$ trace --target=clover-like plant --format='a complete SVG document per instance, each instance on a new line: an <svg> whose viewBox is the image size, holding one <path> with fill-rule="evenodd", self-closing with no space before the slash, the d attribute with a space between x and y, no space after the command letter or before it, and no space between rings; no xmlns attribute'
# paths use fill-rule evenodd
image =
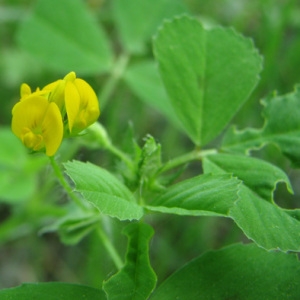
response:
<svg viewBox="0 0 300 300"><path fill-rule="evenodd" d="M274 200L274 192L278 183L283 182L288 193L293 193L293 187L288 176L281 166L259 155L253 156L254 151L271 145L279 149L281 157L298 169L300 164L300 88L284 95L271 94L262 99L264 123L262 127L238 130L233 126L227 127L259 83L264 61L252 41L230 28L203 25L199 20L187 13L180 1L140 1L138 6L136 0L113 0L110 7L123 51L116 60L104 32L80 0L48 1L39 0L30 16L21 23L17 37L20 46L34 55L48 66L60 71L75 70L77 74L108 76L108 81L100 88L99 99L104 120L111 106L106 106L121 79L131 93L160 112L170 125L171 131L179 131L192 146L190 150L172 158L164 149L166 145L162 136L159 143L149 132L143 140L143 145L137 142L132 130L118 129L118 144L123 146L117 147L98 118L100 114L98 99L91 85L71 72L64 77L32 92L28 84L21 85L21 99L12 109L12 131L31 152L44 152L49 158L55 174L71 201L63 205L64 214L42 228L40 233L57 232L62 242L68 245L74 245L91 236L99 238L107 252L102 261L109 257L114 265L96 284L48 283L28 284L0 291L0 299L32 299L43 295L43 299L146 299L160 300L177 299L298 299L300 294L299 274L300 265L296 255L300 250L300 209L281 208ZM183 222L188 218L197 220L209 217L213 220L220 218L229 220L240 238L234 241L241 241L216 250L209 249L203 254L197 240L197 227L188 241L192 246L195 258L173 270L172 248L181 247L182 240L166 246L163 253L158 237L163 227L174 240L187 228ZM97 160L85 162L69 157L68 161L59 161L68 150L69 143L61 150L60 145L70 136L75 144L114 155L118 163L109 165L110 160L101 163ZM172 214L179 225L175 229L160 221ZM112 232L118 227L128 237L127 248L123 250L124 240ZM153 57L148 54L147 45L152 35ZM52 47L46 47L37 40L53 41ZM198 162L192 171L186 173L186 165ZM68 14L54 13L51 8L58 12L68 11ZM96 259L97 254L95 250L90 260ZM132 108L128 112L140 113Z"/></svg>

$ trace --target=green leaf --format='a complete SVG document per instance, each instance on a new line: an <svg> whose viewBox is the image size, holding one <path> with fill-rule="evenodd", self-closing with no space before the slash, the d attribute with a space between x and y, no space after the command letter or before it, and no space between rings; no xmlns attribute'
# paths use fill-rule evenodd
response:
<svg viewBox="0 0 300 300"><path fill-rule="evenodd" d="M60 218L55 222L50 225L46 226L40 230L39 234L42 234L50 232L57 232L61 240L64 244L71 245L77 244L79 242L88 234L93 230L99 226L100 219L98 214L96 214L93 212L84 212L75 208L76 209L70 208L67 214Z"/></svg>
<svg viewBox="0 0 300 300"><path fill-rule="evenodd" d="M106 299L105 295L103 291L98 289L86 286L74 284L55 282L50 283L37 283L23 284L15 288L5 289L0 290L0 296L1 300L32 300L36 299L51 300L82 300L93 299L102 300Z"/></svg>
<svg viewBox="0 0 300 300"><path fill-rule="evenodd" d="M44 201L39 203L35 203L34 207L29 210L24 209L23 206L16 205L16 209L12 209L9 217L2 220L0 228L0 246L16 240L20 240L20 238L27 236L31 234L36 234L37 227L45 223L45 220L47 220L60 217L66 214L65 208L57 206L57 204L46 204Z"/></svg>
<svg viewBox="0 0 300 300"><path fill-rule="evenodd" d="M161 79L156 65L154 61L148 60L133 64L129 66L124 75L124 78L127 84L138 97L147 104L151 106L164 115L176 126L180 129L182 127L175 113L173 108L167 95Z"/></svg>
<svg viewBox="0 0 300 300"><path fill-rule="evenodd" d="M255 129L249 128L242 131L238 131L234 128L231 128L224 137L222 148L226 151L237 153L246 153L253 149L258 149L269 143L273 143L279 147L284 155L289 158L295 167L300 167L300 154L299 150L300 146L300 86L298 86L293 93L291 93L281 96L272 95L262 101L264 108L263 115L266 121L262 129Z"/></svg>
<svg viewBox="0 0 300 300"><path fill-rule="evenodd" d="M284 209L285 212L291 216L299 221L300 221L300 209Z"/></svg>
<svg viewBox="0 0 300 300"><path fill-rule="evenodd" d="M159 65L161 76L175 111L189 137L198 145L205 145L219 134L246 100L258 81L262 61L251 40L244 38L231 29L218 28L206 29L196 20L185 16L165 22L154 40L154 52Z"/></svg>
<svg viewBox="0 0 300 300"><path fill-rule="evenodd" d="M115 275L106 281L103 285L104 290L107 294L109 300L128 299L142 300L147 299L155 287L156 283L156 276L150 264L149 257L149 241L153 234L153 228L144 223L132 223L125 227L124 232L128 237L129 243L124 267Z"/></svg>
<svg viewBox="0 0 300 300"><path fill-rule="evenodd" d="M24 201L32 196L36 190L38 183L37 175L39 170L48 163L48 159L44 156L34 155L36 156L29 156L27 150L17 137L14 136L10 128L4 128L6 127L0 129L0 138L1 142L0 153L0 202L17 203Z"/></svg>
<svg viewBox="0 0 300 300"><path fill-rule="evenodd" d="M139 175L142 181L149 180L151 180L154 175L155 175L157 171L161 166L161 145L156 143L155 139L152 136L148 135L145 139L145 143L142 149L139 165Z"/></svg>
<svg viewBox="0 0 300 300"><path fill-rule="evenodd" d="M112 3L113 12L117 28L124 47L130 53L141 53L146 51L146 44L154 33L164 18L169 18L175 15L184 13L186 10L181 0L154 0L150 1L146 0L125 0L127 1L119 0L114 0Z"/></svg>
<svg viewBox="0 0 300 300"><path fill-rule="evenodd" d="M239 181L228 174L218 175L205 174L181 182L172 186L154 200L150 207L150 205L146 206L149 210L182 215L205 216L227 216L228 213L233 204L238 198L237 192L240 181Z"/></svg>
<svg viewBox="0 0 300 300"><path fill-rule="evenodd" d="M99 226L99 217L97 216L92 217L94 218L88 217L84 218L75 220L69 220L65 222L60 226L59 231L59 235L62 242L68 245L74 245L78 243L87 235L93 230Z"/></svg>
<svg viewBox="0 0 300 300"><path fill-rule="evenodd" d="M240 198L230 210L230 216L243 231L248 238L251 239L260 246L268 250L279 250L284 252L291 251L295 251L300 252L300 222L289 213L279 207L261 199L251 191L242 185L239 194Z"/></svg>
<svg viewBox="0 0 300 300"><path fill-rule="evenodd" d="M110 173L104 169L90 163L85 163L77 161L69 162L64 164L67 173L74 182L76 187L76 190L82 194L84 198L96 207L101 213L123 220L127 220L140 219L143 215L143 209L135 203L135 199L132 193L116 178Z"/></svg>
<svg viewBox="0 0 300 300"><path fill-rule="evenodd" d="M273 193L278 182L285 182L290 193L294 193L293 192L288 176L279 168L269 163L262 160L250 157L238 155L217 154L208 156L203 159L203 166L206 173L222 174L223 173L230 173L241 180L253 193L268 201L273 202Z"/></svg>
<svg viewBox="0 0 300 300"><path fill-rule="evenodd" d="M236 244L217 251L211 251L193 260L176 272L157 288L150 300L196 299L206 300L217 299L246 299L250 300L263 299L281 300L284 299L298 299L300 294L300 285L299 280L300 266L299 262L294 254L286 254L278 252L268 252L259 248L253 244L246 245Z"/></svg>
<svg viewBox="0 0 300 300"><path fill-rule="evenodd" d="M102 29L82 0L56 0L48 1L38 0L30 16L20 23L20 27L17 33L17 40L20 46L48 66L56 70L67 72L71 70L86 74L98 74L109 70L112 59L112 53L106 37Z"/></svg>
<svg viewBox="0 0 300 300"><path fill-rule="evenodd" d="M235 202L230 209L229 215L242 230L247 237L251 239L260 246L268 250L277 249L284 251L300 251L300 223L294 215L289 211L282 209L273 203L273 192L278 182L283 180L287 185L289 191L293 192L287 176L278 168L268 163L258 159L248 157L229 155L219 155L206 156L203 161L204 172L216 174L231 173L243 181L243 185L239 186L239 200Z"/></svg>
<svg viewBox="0 0 300 300"><path fill-rule="evenodd" d="M142 151L136 139L136 136L132 122L129 122L127 128L124 128L122 135L122 139L120 147L122 150L132 162L131 167L128 167L128 164L123 161L125 160L120 160L115 163L117 163L116 168L124 183L131 191L135 191L139 185L139 181L138 166L141 156Z"/></svg>

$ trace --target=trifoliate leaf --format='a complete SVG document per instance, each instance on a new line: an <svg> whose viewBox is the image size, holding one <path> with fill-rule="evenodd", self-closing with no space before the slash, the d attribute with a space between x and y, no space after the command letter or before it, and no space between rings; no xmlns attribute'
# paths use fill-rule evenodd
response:
<svg viewBox="0 0 300 300"><path fill-rule="evenodd" d="M155 57L158 62L161 76L172 105L187 134L196 145L205 145L219 134L246 100L258 81L261 69L262 59L253 45L252 41L238 34L234 30L217 27L209 29L204 28L197 20L184 15L165 22L153 40Z"/></svg>

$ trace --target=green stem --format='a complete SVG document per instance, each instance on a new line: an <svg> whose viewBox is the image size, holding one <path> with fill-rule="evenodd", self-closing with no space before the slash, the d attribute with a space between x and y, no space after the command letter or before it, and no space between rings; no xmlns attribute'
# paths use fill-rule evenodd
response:
<svg viewBox="0 0 300 300"><path fill-rule="evenodd" d="M159 173L162 173L174 168L175 168L183 164L185 164L192 161L201 159L206 156L209 155L218 153L216 149L209 149L207 150L202 150L204 151L197 150L187 153L181 156L175 158L167 162L159 171Z"/></svg>
<svg viewBox="0 0 300 300"><path fill-rule="evenodd" d="M103 244L113 261L118 270L120 270L123 266L123 262L120 257L115 248L101 228L99 227L97 231L98 234Z"/></svg>
<svg viewBox="0 0 300 300"><path fill-rule="evenodd" d="M99 101L101 105L102 109L104 107L114 91L116 86L118 82L122 76L126 68L127 64L129 60L129 55L126 53L122 53L116 61L111 71L110 76L104 85L99 96Z"/></svg>
<svg viewBox="0 0 300 300"><path fill-rule="evenodd" d="M119 149L113 145L108 135L104 126L97 122L95 122L95 123L88 127L88 129L92 135L92 137L93 141L97 141L99 145L99 147L109 151L116 156L126 163L126 165L130 168L134 167L133 166L133 162L132 161L127 154L123 152Z"/></svg>
<svg viewBox="0 0 300 300"><path fill-rule="evenodd" d="M74 201L76 205L78 205L81 209L86 210L88 210L87 209L81 201L74 193L70 186L67 182L61 170L61 169L55 160L53 156L51 157L50 158L50 162L56 176L60 183L68 194L70 198Z"/></svg>
<svg viewBox="0 0 300 300"><path fill-rule="evenodd" d="M133 168L133 164L129 157L123 152L119 149L114 146L114 145L110 143L106 148L108 150L113 154L118 157L123 161L124 161L127 166L131 169Z"/></svg>

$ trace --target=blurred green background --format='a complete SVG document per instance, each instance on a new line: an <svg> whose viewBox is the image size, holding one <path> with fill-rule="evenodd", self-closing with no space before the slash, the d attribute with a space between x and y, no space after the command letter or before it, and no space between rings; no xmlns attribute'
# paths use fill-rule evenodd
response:
<svg viewBox="0 0 300 300"><path fill-rule="evenodd" d="M0 0L0 35L1 39L0 58L0 242L0 288L15 286L22 282L53 281L78 282L101 287L101 281L116 271L97 237L93 233L73 247L63 245L56 233L38 234L40 229L66 213L63 207L67 200L65 194L53 177L47 159L41 155L29 155L24 147L10 132L11 109L19 99L19 88L22 81L30 84L33 88L40 87L65 75L61 68L42 59L29 51L20 38L20 30L24 21L33 10L36 0ZM196 16L207 26L219 25L232 27L247 37L251 37L264 59L264 67L259 84L246 104L232 121L240 128L248 126L258 127L263 125L259 100L275 90L280 94L291 92L295 84L300 83L300 1L284 0L225 0L182 0L175 3L166 0L156 1L151 13L155 14L155 7L169 11L160 11L156 21L147 27L147 18L140 14L146 2L137 0L129 10L136 9L132 17L141 23L141 30L150 28L143 37L143 43L134 44L130 29L122 34L122 9L128 9L115 0L86 0L87 10L104 30L112 50L112 60L125 51L130 58L126 66L143 66L143 62L152 62L151 35L156 30L159 18L182 12ZM151 133L162 146L163 158L167 160L192 149L192 143L157 110L144 99L146 95L133 83L148 77L155 83L157 79L152 77L150 63L149 73L142 73L145 77L139 78L136 73L127 73L117 81L114 89L106 90L109 85L109 67L101 72L78 72L78 76L83 78L91 84L100 98L101 113L100 120L116 145L122 147L124 129L132 123L137 142L141 145L146 134ZM199 218L172 216L149 216L149 222L154 226L156 233L151 245L151 261L160 281L184 263L208 249L220 247L236 241L247 240L230 220L211 218ZM274 147L270 146L254 154L274 163L285 170L290 177L296 195L288 195L284 186L279 185L275 199L284 208L298 208L300 190L299 171L291 169L288 163ZM116 169L117 163L115 158L101 150L70 140L62 145L59 154L61 162L74 158L85 161L89 160L111 170ZM124 255L126 240L120 233L122 225L112 219L113 238ZM186 170L185 177L201 173L201 163L194 163ZM153 90L145 85L150 91L150 97L160 95L161 90ZM67 15L67 11L57 11L54 7L50 14ZM70 32L77 26L70 23ZM36 41L44 43L51 45L51 41ZM211 144L218 145L218 139ZM43 0L50 4L52 0Z"/></svg>

